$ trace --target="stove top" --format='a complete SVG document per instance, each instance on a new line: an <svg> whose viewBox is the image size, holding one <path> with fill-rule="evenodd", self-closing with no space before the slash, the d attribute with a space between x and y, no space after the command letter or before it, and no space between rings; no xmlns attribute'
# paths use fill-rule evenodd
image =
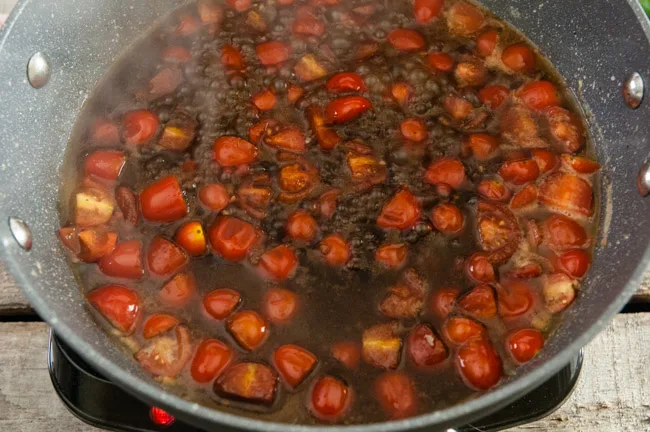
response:
<svg viewBox="0 0 650 432"><path fill-rule="evenodd" d="M71 413L83 421L95 427L121 432L153 432L157 431L180 432L206 432L177 420L159 408L149 406L129 394L93 369L51 332L49 345L48 368L53 385L57 393ZM486 431L497 431L536 421L548 415L562 405L572 392L577 381L583 362L582 350L570 363L554 376L534 390L499 411L468 425L460 426L450 430L459 432Z"/></svg>

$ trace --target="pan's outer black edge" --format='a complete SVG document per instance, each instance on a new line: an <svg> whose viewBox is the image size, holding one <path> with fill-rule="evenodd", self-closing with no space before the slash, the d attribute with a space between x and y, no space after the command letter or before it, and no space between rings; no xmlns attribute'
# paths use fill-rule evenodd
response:
<svg viewBox="0 0 650 432"><path fill-rule="evenodd" d="M65 0L23 0L17 5L0 37L0 81L0 101L0 256L34 308L76 352L97 369L137 397L168 410L185 421L201 427L227 426L231 429L302 432L343 430L352 432L424 430L436 430L469 422L504 406L558 370L609 322L636 290L650 259L649 201L640 197L633 186L640 163L648 157L650 130L648 101L636 111L627 110L620 96L620 83L631 71L638 71L646 80L650 79L650 26L636 0L585 2L581 0L549 0L542 2L485 0L485 5L526 32L556 64L591 116L590 130L596 142L599 158L606 167L601 185L614 206L611 228L603 227L609 239L606 245L599 245L594 256L594 270L587 279L585 291L567 315L564 325L535 360L518 370L517 374L498 388L464 404L407 420L360 426L298 426L257 421L208 409L181 399L164 391L111 343L89 317L54 235L58 220L57 202L61 162L74 121L90 90L95 87L103 72L143 28L183 2L178 0L109 1ZM29 54L43 50L53 62L53 79L42 90L31 90L24 76ZM14 243L6 222L9 215L25 219L34 234L34 249L30 252L23 251Z"/></svg>

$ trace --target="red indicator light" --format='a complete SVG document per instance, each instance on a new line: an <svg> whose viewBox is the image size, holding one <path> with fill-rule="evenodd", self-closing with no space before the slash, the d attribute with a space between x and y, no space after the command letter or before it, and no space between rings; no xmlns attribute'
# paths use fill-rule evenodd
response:
<svg viewBox="0 0 650 432"><path fill-rule="evenodd" d="M170 426L175 421L174 417L165 411L160 408L156 407L152 407L150 410L150 417L153 422L158 425L165 426Z"/></svg>

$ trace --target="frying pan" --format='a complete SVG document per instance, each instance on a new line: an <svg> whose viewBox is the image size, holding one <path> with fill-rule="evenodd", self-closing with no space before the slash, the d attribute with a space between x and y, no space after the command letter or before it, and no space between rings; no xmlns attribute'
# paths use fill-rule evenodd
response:
<svg viewBox="0 0 650 432"><path fill-rule="evenodd" d="M539 3L526 0L484 0L483 4L524 32L556 66L585 110L599 161L605 166L598 185L602 191L600 227L592 267L576 302L569 308L559 329L536 359L523 366L498 387L466 403L406 420L359 426L306 426L271 423L223 413L194 404L165 391L114 345L92 319L55 235L59 225L58 195L64 173L61 169L72 126L87 97L114 60L151 25L185 2L178 0L22 0L17 4L0 38L0 256L34 308L62 339L94 367L129 392L148 403L162 407L187 422L206 429L231 430L262 430L276 432L338 431L371 432L438 430L470 422L503 406L532 389L561 368L619 311L636 289L650 258L650 197L644 199L636 189L637 176L650 151L650 100L633 110L627 107L620 90L633 71L650 81L650 25L636 0L547 0ZM40 89L31 87L26 75L28 61L35 52L41 52L52 73L48 83ZM30 238L33 244L30 250L22 248Z"/></svg>

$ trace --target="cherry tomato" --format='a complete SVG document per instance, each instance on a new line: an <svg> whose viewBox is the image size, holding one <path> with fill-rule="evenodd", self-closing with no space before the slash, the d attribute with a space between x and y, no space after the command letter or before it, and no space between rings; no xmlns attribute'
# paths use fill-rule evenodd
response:
<svg viewBox="0 0 650 432"><path fill-rule="evenodd" d="M253 105L261 111L266 111L271 110L275 107L277 102L277 98L275 94L270 90L266 89L252 96L252 101Z"/></svg>
<svg viewBox="0 0 650 432"><path fill-rule="evenodd" d="M415 0L414 5L414 12L415 18L418 23L424 24L429 22L438 16L442 10L444 5L444 0Z"/></svg>
<svg viewBox="0 0 650 432"><path fill-rule="evenodd" d="M324 77L328 74L328 71L324 64L313 54L306 54L300 58L294 67L294 71L297 77L304 81L310 81L317 80Z"/></svg>
<svg viewBox="0 0 650 432"><path fill-rule="evenodd" d="M289 85L287 91L287 97L289 102L293 104L294 104L302 97L305 92L305 90L301 87L294 85Z"/></svg>
<svg viewBox="0 0 650 432"><path fill-rule="evenodd" d="M350 341L342 341L334 344L331 349L332 356L346 367L350 369L356 369L359 363L361 356L361 350L358 343Z"/></svg>
<svg viewBox="0 0 650 432"><path fill-rule="evenodd" d="M465 2L460 1L454 4L450 7L447 13L447 21L448 27L451 32L461 36L470 36L480 30L485 21L485 17L481 11L475 7Z"/></svg>
<svg viewBox="0 0 650 432"><path fill-rule="evenodd" d="M126 113L122 119L122 134L125 144L134 146L146 144L154 137L160 126L160 120L156 114L147 110L137 110Z"/></svg>
<svg viewBox="0 0 650 432"><path fill-rule="evenodd" d="M315 219L307 212L303 210L296 210L288 217L286 227L287 234L294 240L311 242L315 237L318 231L318 225Z"/></svg>
<svg viewBox="0 0 650 432"><path fill-rule="evenodd" d="M146 346L135 353L135 357L144 369L156 376L167 377L172 378L178 375L190 359L192 355L193 349L191 337L189 330L185 326L179 325L174 329L174 339L167 336L160 336L151 340Z"/></svg>
<svg viewBox="0 0 650 432"><path fill-rule="evenodd" d="M115 191L115 200L118 207L122 213L122 217L124 221L133 226L137 225L139 217L138 206L138 200L132 190L125 186L118 186Z"/></svg>
<svg viewBox="0 0 650 432"><path fill-rule="evenodd" d="M100 150L89 154L85 161L84 170L86 176L94 176L104 180L113 181L117 180L126 160L124 153L117 151L104 151Z"/></svg>
<svg viewBox="0 0 650 432"><path fill-rule="evenodd" d="M406 260L408 249L407 245L404 243L398 243L396 244L386 244L381 246L377 249L375 257L378 262L387 267L393 269L401 267Z"/></svg>
<svg viewBox="0 0 650 432"><path fill-rule="evenodd" d="M155 222L162 222L160 223L172 222L185 217L187 213L187 207L179 181L175 176L169 176L155 182L144 189L139 195L140 207L144 219Z"/></svg>
<svg viewBox="0 0 650 432"><path fill-rule="evenodd" d="M411 141L418 142L424 141L427 137L428 133L425 125L423 121L419 119L413 118L409 118L401 122L400 126L400 130L403 137Z"/></svg>
<svg viewBox="0 0 650 432"><path fill-rule="evenodd" d="M297 267L298 261L297 257L292 249L285 245L280 245L264 253L260 258L259 264L264 274L273 279L279 281L285 280L292 276Z"/></svg>
<svg viewBox="0 0 650 432"><path fill-rule="evenodd" d="M470 148L473 155L477 160L483 161L491 159L496 156L496 153L499 148L499 141L497 137L482 133L474 133L467 136L466 145Z"/></svg>
<svg viewBox="0 0 650 432"><path fill-rule="evenodd" d="M571 248L577 248L585 246L588 242L589 238L584 228L578 223L566 216L556 214L551 216L542 223L543 235L543 241L551 248L561 250Z"/></svg>
<svg viewBox="0 0 650 432"><path fill-rule="evenodd" d="M317 207L322 217L329 219L333 216L336 211L337 204L338 198L341 192L339 189L332 189L325 192L319 197Z"/></svg>
<svg viewBox="0 0 650 432"><path fill-rule="evenodd" d="M562 162L564 165L570 167L574 171L578 173L585 174L592 174L600 169L600 165L596 162L589 159L583 157L570 155L566 154L561 155Z"/></svg>
<svg viewBox="0 0 650 432"><path fill-rule="evenodd" d="M184 224L177 232L174 239L190 256L199 256L204 254L207 249L207 245L203 228L200 222L196 221L192 221Z"/></svg>
<svg viewBox="0 0 650 432"><path fill-rule="evenodd" d="M573 212L585 215L591 215L593 211L593 194L591 185L585 180L572 174L564 173L556 173L551 175L540 185L539 192L540 201L550 207L557 208L561 210Z"/></svg>
<svg viewBox="0 0 650 432"><path fill-rule="evenodd" d="M531 109L540 110L550 106L557 106L561 104L561 101L559 92L553 83L542 80L540 81L535 81L525 85L519 90L518 94L522 101Z"/></svg>
<svg viewBox="0 0 650 432"><path fill-rule="evenodd" d="M482 103L492 109L496 109L500 107L507 98L510 92L508 88L498 85L492 85L485 87L478 92L478 96Z"/></svg>
<svg viewBox="0 0 650 432"><path fill-rule="evenodd" d="M452 71L455 63L453 58L449 54L441 52L435 52L428 54L427 59L430 66L435 70L439 72L447 73Z"/></svg>
<svg viewBox="0 0 650 432"><path fill-rule="evenodd" d="M458 63L454 72L454 76L459 87L480 87L484 85L488 78L488 70L483 61L482 60L470 58Z"/></svg>
<svg viewBox="0 0 650 432"><path fill-rule="evenodd" d="M303 348L296 345L283 345L276 349L273 355L273 359L276 369L284 380L290 387L294 388L298 386L314 368L317 362L317 358L314 354Z"/></svg>
<svg viewBox="0 0 650 432"><path fill-rule="evenodd" d="M527 46L523 44L515 44L504 48L502 55L502 61L506 66L516 72L529 74L534 72L536 68L536 57L532 50Z"/></svg>
<svg viewBox="0 0 650 432"><path fill-rule="evenodd" d="M119 142L120 134L117 125L112 121L105 119L97 119L94 123L90 131L90 138L91 142L101 145L113 145Z"/></svg>
<svg viewBox="0 0 650 432"><path fill-rule="evenodd" d="M532 181L536 180L539 175L539 168L536 162L531 159L526 160L509 161L502 164L499 170L499 175L507 182L517 185L522 185Z"/></svg>
<svg viewBox="0 0 650 432"><path fill-rule="evenodd" d="M486 254L480 253L475 253L466 260L465 269L467 274L471 280L481 283L490 283L495 281L495 271Z"/></svg>
<svg viewBox="0 0 650 432"><path fill-rule="evenodd" d="M348 92L358 92L365 91L366 87L362 78L358 74L349 72L335 74L328 80L326 86L328 90L335 93Z"/></svg>
<svg viewBox="0 0 650 432"><path fill-rule="evenodd" d="M325 421L334 421L341 417L349 407L351 396L351 391L347 385L342 381L331 376L323 376L317 380L312 389L311 398L310 410L313 415L319 419Z"/></svg>
<svg viewBox="0 0 650 432"><path fill-rule="evenodd" d="M460 160L453 158L443 157L429 165L425 173L424 178L427 183L434 184L445 184L454 189L458 189L464 182L465 178L465 168Z"/></svg>
<svg viewBox="0 0 650 432"><path fill-rule="evenodd" d="M486 284L482 284L474 288L460 299L459 306L462 310L479 318L490 318L495 316L497 312L497 306L494 292L491 286Z"/></svg>
<svg viewBox="0 0 650 432"><path fill-rule="evenodd" d="M243 139L231 136L223 136L215 140L213 147L214 160L224 167L228 167L249 164L257 159L258 149L251 143Z"/></svg>
<svg viewBox="0 0 650 432"><path fill-rule="evenodd" d="M294 316L298 308L298 300L295 293L286 289L280 288L270 288L265 294L263 298L263 308L264 314L271 322L278 323L286 322Z"/></svg>
<svg viewBox="0 0 650 432"><path fill-rule="evenodd" d="M542 289L546 307L551 313L558 313L565 309L572 303L575 298L576 292L576 282L564 273L555 273L548 275Z"/></svg>
<svg viewBox="0 0 650 432"><path fill-rule="evenodd" d="M491 263L496 264L501 264L506 262L516 251L522 236L522 231L516 217L508 207L499 203L483 201L479 201L477 208L477 227L478 241L481 248L488 253L488 258Z"/></svg>
<svg viewBox="0 0 650 432"><path fill-rule="evenodd" d="M257 55L261 63L266 66L272 66L283 62L289 59L290 53L291 52L290 47L281 42L275 41L271 41L257 45L256 50Z"/></svg>
<svg viewBox="0 0 650 432"><path fill-rule="evenodd" d="M257 229L249 223L239 219L229 216L222 216L217 218L208 230L208 235L210 239L210 243L215 252L227 260L232 261L240 261L244 259L249 251L260 239L260 235Z"/></svg>
<svg viewBox="0 0 650 432"><path fill-rule="evenodd" d="M405 188L396 193L382 209L377 219L377 225L386 229L396 229L403 230L411 228L418 220L421 212L419 202L409 189Z"/></svg>
<svg viewBox="0 0 650 432"><path fill-rule="evenodd" d="M371 102L365 98L360 96L348 96L335 99L325 106L325 112L328 123L344 123L355 119L365 112L372 108Z"/></svg>
<svg viewBox="0 0 650 432"><path fill-rule="evenodd" d="M462 120L469 116L472 112L474 107L469 101L460 97L450 95L445 97L443 101L443 106L446 111L451 115L452 119L457 121Z"/></svg>
<svg viewBox="0 0 650 432"><path fill-rule="evenodd" d="M492 180L484 179L478 184L477 189L480 195L485 198L489 200L496 201L507 201L510 197L510 192L508 188L501 182L497 180Z"/></svg>
<svg viewBox="0 0 650 432"><path fill-rule="evenodd" d="M586 273L590 265L591 258L588 252L582 249L571 249L564 252L557 257L557 270L564 272L572 278L582 278Z"/></svg>
<svg viewBox="0 0 650 432"><path fill-rule="evenodd" d="M143 336L147 339L152 338L166 332L170 330L180 323L179 319L171 315L167 314L154 314L149 316L146 320L144 324L143 331Z"/></svg>
<svg viewBox="0 0 650 432"><path fill-rule="evenodd" d="M231 45L223 45L221 52L221 61L224 67L228 69L238 70L242 70L244 67L244 63L242 55L238 49Z"/></svg>
<svg viewBox="0 0 650 432"><path fill-rule="evenodd" d="M247 350L251 351L262 345L265 340L268 333L268 329L262 317L254 311L240 311L229 317L227 321L227 329L241 346Z"/></svg>
<svg viewBox="0 0 650 432"><path fill-rule="evenodd" d="M514 195L510 203L510 207L513 209L519 209L528 206L532 204L537 200L538 192L537 188L534 183L529 183L520 191Z"/></svg>
<svg viewBox="0 0 650 432"><path fill-rule="evenodd" d="M508 349L513 358L520 363L525 363L531 360L542 348L544 344L544 337L540 331L533 329L521 329L511 333L507 336L506 343Z"/></svg>
<svg viewBox="0 0 650 432"><path fill-rule="evenodd" d="M87 295L88 301L117 329L126 335L131 334L134 330L141 312L141 302L136 292L126 287L118 285L106 285L95 289Z"/></svg>
<svg viewBox="0 0 650 432"><path fill-rule="evenodd" d="M416 391L413 383L410 378L406 374L399 372L387 372L380 376L375 382L373 387L376 398L389 418L394 420L409 417L416 413L418 405Z"/></svg>
<svg viewBox="0 0 650 432"><path fill-rule="evenodd" d="M505 319L517 317L527 313L533 308L535 301L535 295L531 287L527 282L519 280L513 280L498 287L499 311L500 316Z"/></svg>
<svg viewBox="0 0 650 432"><path fill-rule="evenodd" d="M264 142L268 145L283 150L296 153L302 153L306 151L306 139L304 133L298 128L294 126L288 126L272 134L265 137Z"/></svg>
<svg viewBox="0 0 650 432"><path fill-rule="evenodd" d="M434 333L430 326L423 324L419 324L414 327L409 334L408 339L408 351L411 359L416 366L421 367L429 367L437 365L442 362L447 358L448 354L447 348L441 340Z"/></svg>
<svg viewBox="0 0 650 432"><path fill-rule="evenodd" d="M192 361L190 369L192 378L199 383L206 383L210 382L220 375L228 365L234 356L232 349L222 341L215 339L205 339L199 346Z"/></svg>
<svg viewBox="0 0 650 432"><path fill-rule="evenodd" d="M458 207L450 203L444 203L436 205L432 211L431 217L434 227L439 231L445 234L457 234L463 229L464 223L464 216Z"/></svg>
<svg viewBox="0 0 650 432"><path fill-rule="evenodd" d="M543 110L543 119L545 119L545 125L548 130L552 143L560 152L567 153L573 153L578 151L585 144L585 135L583 125L577 116L564 108L557 106L552 106Z"/></svg>
<svg viewBox="0 0 650 432"><path fill-rule="evenodd" d="M402 82L397 82L392 85L391 90L391 94L394 99L402 106L406 106L408 103L412 93L412 88L408 83Z"/></svg>
<svg viewBox="0 0 650 432"><path fill-rule="evenodd" d="M502 362L495 350L487 340L483 339L477 339L469 341L458 350L457 357L457 368L459 373L464 380L470 387L481 390L486 390L496 385L503 375Z"/></svg>
<svg viewBox="0 0 650 432"><path fill-rule="evenodd" d="M142 253L142 242L135 240L118 243L114 250L101 258L98 264L101 272L109 276L130 279L139 279L143 276Z"/></svg>
<svg viewBox="0 0 650 432"><path fill-rule="evenodd" d="M206 208L215 212L219 212L229 205L230 199L230 195L226 188L222 185L217 183L211 183L205 185L200 188L198 196L201 203Z"/></svg>
<svg viewBox="0 0 650 432"><path fill-rule="evenodd" d="M423 49L425 46L425 41L421 34L416 31L407 29L395 29L388 34L387 41L395 48L400 51L417 51Z"/></svg>
<svg viewBox="0 0 650 432"><path fill-rule="evenodd" d="M180 248L170 241L158 236L153 239L149 245L147 253L147 261L150 272L156 275L161 276L169 275L176 272L187 263L188 259L187 255Z"/></svg>
<svg viewBox="0 0 650 432"><path fill-rule="evenodd" d="M347 263L351 255L350 246L340 234L331 234L323 239L319 244L319 249L327 263L332 266L342 266Z"/></svg>
<svg viewBox="0 0 650 432"><path fill-rule="evenodd" d="M531 152L532 159L536 162L540 170L540 174L544 174L551 171L556 167L558 163L558 159L555 153L551 151L543 149L532 149Z"/></svg>
<svg viewBox="0 0 650 432"><path fill-rule="evenodd" d="M165 284L159 293L159 298L163 304L173 307L181 307L186 305L191 299L196 291L196 281L194 277L191 273L177 273L174 277Z"/></svg>
<svg viewBox="0 0 650 432"><path fill-rule="evenodd" d="M443 288L439 288L432 294L430 302L430 311L438 318L446 318L454 308L459 292L457 288L444 287Z"/></svg>
<svg viewBox="0 0 650 432"><path fill-rule="evenodd" d="M239 304L241 300L240 294L234 290L226 288L220 288L222 289L217 289L210 292L205 295L202 301L203 307L210 316L218 320L222 320L228 317L235 309Z"/></svg>
<svg viewBox="0 0 650 432"><path fill-rule="evenodd" d="M461 345L472 339L483 339L487 334L486 329L479 323L471 319L463 317L451 317L446 323L444 327L447 338L456 345Z"/></svg>
<svg viewBox="0 0 650 432"><path fill-rule="evenodd" d="M238 400L243 400L247 402L268 405L272 404L275 396L277 380L275 373L267 366L260 363L246 362L233 365L224 370L214 383L214 391L221 397Z"/></svg>
<svg viewBox="0 0 650 432"><path fill-rule="evenodd" d="M483 57L489 57L494 51L497 45L498 41L498 33L495 29L490 29L480 34L476 39L476 50L479 55Z"/></svg>

